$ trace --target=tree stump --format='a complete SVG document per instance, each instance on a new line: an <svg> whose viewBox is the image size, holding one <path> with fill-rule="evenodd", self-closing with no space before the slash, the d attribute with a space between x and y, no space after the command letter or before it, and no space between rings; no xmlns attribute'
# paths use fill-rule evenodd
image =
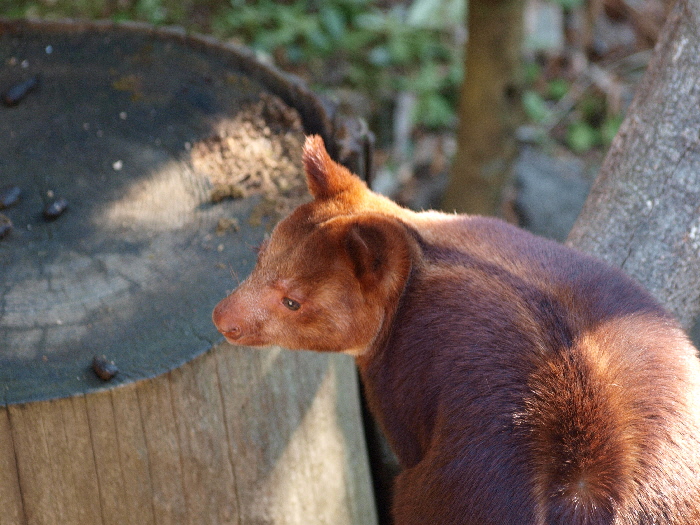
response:
<svg viewBox="0 0 700 525"><path fill-rule="evenodd" d="M304 133L320 133L337 157L351 142L333 114L305 86L259 63L244 50L170 30L97 23L0 22L0 91L35 77L39 84L13 107L0 107L0 187L13 184L23 190L18 204L0 211L12 221L13 229L0 245L0 524L247 524L368 524L376 521L353 362L350 357L236 348L223 344L210 319L212 307L255 265L255 248L281 215L305 197L300 157ZM59 198L67 199L67 210L49 222L41 213L47 205ZM367 146L352 158L365 166Z"/></svg>

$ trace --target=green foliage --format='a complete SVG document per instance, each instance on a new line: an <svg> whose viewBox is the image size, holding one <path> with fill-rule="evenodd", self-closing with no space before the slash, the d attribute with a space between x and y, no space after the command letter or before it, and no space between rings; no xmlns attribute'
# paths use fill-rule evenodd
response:
<svg viewBox="0 0 700 525"><path fill-rule="evenodd" d="M548 107L546 102L542 96L537 92L533 90L526 90L523 94L522 98L523 108L527 117L532 121L536 123L541 123L551 116L551 112Z"/></svg>
<svg viewBox="0 0 700 525"><path fill-rule="evenodd" d="M20 18L26 15L26 7L23 5L17 3L13 0L0 0L0 14L5 17L10 18Z"/></svg>
<svg viewBox="0 0 700 525"><path fill-rule="evenodd" d="M457 94L462 76L461 46L455 44L453 33L455 25L462 23L465 0L411 0L409 9L401 6L382 10L369 0L256 0L0 0L0 16L111 18L115 20L140 20L155 24L178 24L197 31L213 32L219 38L232 38L269 56L281 67L305 75L318 89L347 88L361 92L377 107L392 105L399 90L415 93L418 101L414 118L417 124L432 127L452 126L455 120Z"/></svg>
<svg viewBox="0 0 700 525"><path fill-rule="evenodd" d="M600 143L600 132L585 121L578 120L571 123L568 127L566 135L566 143L569 148L576 153L584 153Z"/></svg>
<svg viewBox="0 0 700 525"><path fill-rule="evenodd" d="M605 120L601 128L601 136L602 142L605 146L609 146L613 139L617 133L622 123L623 119L623 115L613 115Z"/></svg>
<svg viewBox="0 0 700 525"><path fill-rule="evenodd" d="M524 81L526 85L532 85L536 83L540 79L542 75L542 69L537 62L526 62L523 69L524 73Z"/></svg>
<svg viewBox="0 0 700 525"><path fill-rule="evenodd" d="M549 97L554 100L557 101L564 97L568 93L570 88L569 83L565 79L559 78L555 78L549 82L547 88Z"/></svg>
<svg viewBox="0 0 700 525"><path fill-rule="evenodd" d="M585 0L550 0L551 2L559 5L567 10L572 10L579 7L584 6Z"/></svg>
<svg viewBox="0 0 700 525"><path fill-rule="evenodd" d="M72 18L109 18L116 21L137 20L144 21L154 24L179 23L187 26L187 9L199 0L182 1L170 0L122 0L118 1L106 0L0 0L0 16L13 17Z"/></svg>
<svg viewBox="0 0 700 525"><path fill-rule="evenodd" d="M135 10L138 17L147 21L153 24L161 24L166 22L167 18L167 11L163 4L162 0L138 0L135 6Z"/></svg>
<svg viewBox="0 0 700 525"><path fill-rule="evenodd" d="M281 66L293 68L303 65L311 70L312 81L325 87L346 87L363 92L377 103L391 104L397 91L411 91L418 97L415 122L430 127L442 127L452 125L455 119L456 92L461 81L461 58L447 31L439 28L411 25L406 22L406 12L400 9L381 11L368 0L330 0L319 3L303 0L282 4L267 0L251 3L240 0L232 0L231 6L220 13L212 27L220 37L233 37L263 53L273 56Z"/></svg>
<svg viewBox="0 0 700 525"><path fill-rule="evenodd" d="M526 68L526 84L530 87L524 91L522 97L522 105L526 116L530 122L541 128L542 136L546 137L549 132L550 137L562 141L569 149L578 154L585 153L594 148L607 147L615 135L622 121L622 115L609 114L605 94L595 87L589 87L582 92L572 93L571 83L567 79L558 77L546 79L539 65L530 63Z"/></svg>

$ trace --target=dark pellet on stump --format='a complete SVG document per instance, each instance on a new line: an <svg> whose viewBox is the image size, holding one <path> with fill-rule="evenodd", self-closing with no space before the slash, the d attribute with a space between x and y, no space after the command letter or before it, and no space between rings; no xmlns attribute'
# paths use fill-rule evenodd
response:
<svg viewBox="0 0 700 525"><path fill-rule="evenodd" d="M21 194L21 189L17 186L7 186L0 189L0 209L2 209L10 207L17 203Z"/></svg>
<svg viewBox="0 0 700 525"><path fill-rule="evenodd" d="M13 225L11 221L6 215L0 214L0 239L4 238L12 232Z"/></svg>
<svg viewBox="0 0 700 525"><path fill-rule="evenodd" d="M18 104L31 92L39 86L39 76L36 75L26 80L11 87L3 93L2 98L3 103L7 106L14 106Z"/></svg>
<svg viewBox="0 0 700 525"><path fill-rule="evenodd" d="M43 211L43 216L47 221L51 221L55 220L62 215L68 206L68 202L65 198L60 198L53 201L46 205Z"/></svg>
<svg viewBox="0 0 700 525"><path fill-rule="evenodd" d="M114 361L110 361L104 356L94 356L93 360L92 365L93 370L98 377L104 381L108 381L112 379L118 372L118 368Z"/></svg>

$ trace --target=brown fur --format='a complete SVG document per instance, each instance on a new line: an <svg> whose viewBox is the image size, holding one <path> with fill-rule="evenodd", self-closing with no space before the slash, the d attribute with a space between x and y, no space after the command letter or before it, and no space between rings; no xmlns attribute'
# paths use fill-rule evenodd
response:
<svg viewBox="0 0 700 525"><path fill-rule="evenodd" d="M407 210L368 190L362 182L329 158L319 137L308 137L303 157L313 201L301 206L277 226L249 278L214 309L213 322L231 343L350 353L356 357L371 408L386 433L403 469L396 482L393 510L395 524L682 525L700 524L700 367L695 350L674 320L640 287L621 272L576 251L532 235L494 219Z"/></svg>

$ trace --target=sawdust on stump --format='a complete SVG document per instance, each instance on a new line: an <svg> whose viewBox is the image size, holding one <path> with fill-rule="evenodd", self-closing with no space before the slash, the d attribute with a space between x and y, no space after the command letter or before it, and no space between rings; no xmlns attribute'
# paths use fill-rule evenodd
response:
<svg viewBox="0 0 700 525"><path fill-rule="evenodd" d="M297 111L287 105L277 97L262 93L260 100L245 107L231 120L222 121L216 128L215 134L194 144L191 153L192 164L197 174L208 179L211 185L211 202L217 202L229 198L243 198L253 195L263 195L264 215L284 216L297 206L308 199L301 157L304 135L302 121Z"/></svg>

